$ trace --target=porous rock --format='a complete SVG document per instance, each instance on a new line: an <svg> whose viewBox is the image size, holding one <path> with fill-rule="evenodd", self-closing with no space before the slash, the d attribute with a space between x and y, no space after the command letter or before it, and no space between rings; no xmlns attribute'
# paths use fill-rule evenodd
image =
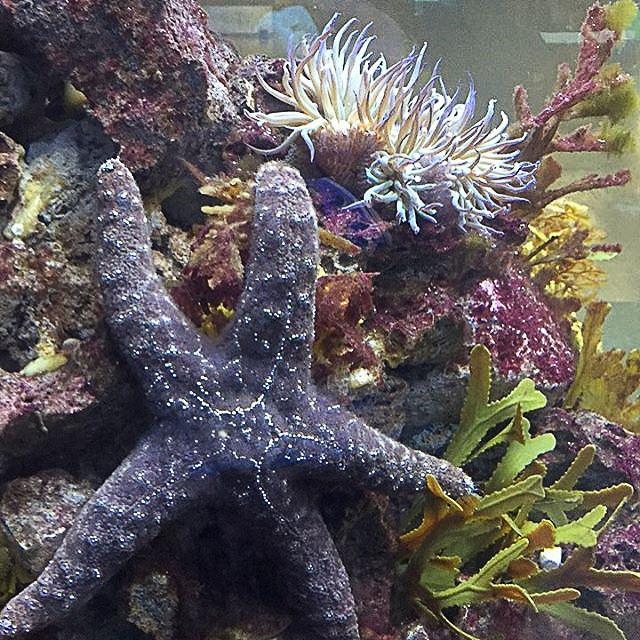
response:
<svg viewBox="0 0 640 640"><path fill-rule="evenodd" d="M78 482L67 473L60 470L47 470L27 478L17 478L6 486L0 504L0 518L5 529L29 571L34 575L39 574L49 561L62 539L66 530L83 504L94 492L87 481Z"/></svg>
<svg viewBox="0 0 640 640"><path fill-rule="evenodd" d="M55 76L71 81L87 98L89 110L103 126L106 133L121 145L121 158L133 171L143 173L165 159L181 156L193 159L215 156L216 142L224 139L238 112L228 91L225 75L230 64L238 62L235 53L207 28L205 14L194 0L148 0L123 3L110 0L86 0L70 3L65 0L40 0L37 4L27 0L0 0L0 19L6 24L13 44L30 55L39 57Z"/></svg>
<svg viewBox="0 0 640 640"><path fill-rule="evenodd" d="M19 56L0 50L0 126L4 127L11 124L29 107L32 96L32 90L26 66Z"/></svg>

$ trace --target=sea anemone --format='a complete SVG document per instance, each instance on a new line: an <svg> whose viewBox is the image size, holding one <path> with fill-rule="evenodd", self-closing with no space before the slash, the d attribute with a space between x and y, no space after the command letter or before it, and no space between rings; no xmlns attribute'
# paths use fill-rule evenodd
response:
<svg viewBox="0 0 640 640"><path fill-rule="evenodd" d="M465 103L456 103L457 93L450 97L439 78L440 92L433 87L427 99L417 96L415 100L420 108L411 110L409 117L403 121L403 129L412 133L407 135L400 127L390 150L378 151L366 173L371 185L364 194L363 200L366 204L395 202L397 222L408 222L414 232L418 232L417 216L435 223L434 213L443 203L438 200L438 190L447 189L451 203L458 213L458 224L463 230L472 229L484 234L493 233L482 221L508 209L512 202L527 201L520 194L535 185L536 164L516 161L520 151L516 148L525 138L509 138L506 132L509 120L503 111L500 124L492 128L495 100L490 101L484 119L469 125L475 110L476 95L472 81ZM423 194L429 195L434 201L425 202Z"/></svg>
<svg viewBox="0 0 640 640"><path fill-rule="evenodd" d="M426 46L389 66L382 54L374 60L368 49L374 37L367 35L370 25L347 33L356 20L352 18L333 35L339 13L335 14L319 35L305 38L297 45L290 44L282 82L283 91L276 90L259 77L262 87L271 95L294 109L289 111L247 114L256 122L273 127L289 128L291 132L281 145L262 153L271 154L282 152L300 136L309 148L312 163L316 158L315 140L318 145L320 167L339 179L339 164L356 164L366 176L367 183L362 200L355 204L395 204L397 221L408 223L415 232L419 231L417 217L434 222L437 209L443 205L442 192L448 192L450 204L457 210L459 227L490 233L482 221L510 208L510 203L526 200L519 194L534 185L535 164L516 161L523 138L510 139L507 134L508 118L502 111L500 124L493 126L495 100L490 101L485 116L472 124L477 95L472 82L465 102L458 102L459 90L449 95L439 75L437 63L425 85L418 89Z"/></svg>
<svg viewBox="0 0 640 640"><path fill-rule="evenodd" d="M411 96L421 71L426 45L389 67L382 53L374 62L368 49L375 36L367 36L371 22L360 31L347 32L356 21L355 17L348 21L335 33L332 43L328 44L339 16L336 12L318 36L306 36L297 46L290 42L282 82L284 92L273 88L259 75L258 80L265 91L295 110L270 113L255 112L246 114L257 123L292 131L280 146L261 152L267 155L281 153L299 136L305 141L314 162L315 150L311 135L317 132L330 136L373 136L377 147L383 148L388 144L392 129L406 111L406 102Z"/></svg>

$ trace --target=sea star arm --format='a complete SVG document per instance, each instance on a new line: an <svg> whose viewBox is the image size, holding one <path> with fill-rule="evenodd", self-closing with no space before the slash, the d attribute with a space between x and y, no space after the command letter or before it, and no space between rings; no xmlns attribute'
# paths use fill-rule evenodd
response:
<svg viewBox="0 0 640 640"><path fill-rule="evenodd" d="M133 554L156 536L163 525L199 498L208 497L215 479L210 461L196 455L183 430L161 425L149 433L85 505L69 530L53 558L38 578L8 603L0 615L0 638L17 638L56 622L90 598Z"/></svg>
<svg viewBox="0 0 640 640"><path fill-rule="evenodd" d="M297 171L279 162L271 162L263 165L257 173L254 230L250 259L247 265L245 286L235 312L236 319L221 347L230 355L230 366L235 364L242 387L258 393L268 392L285 403L294 403L305 397L309 380L313 335L313 323L318 254L317 224L315 212L303 181Z"/></svg>
<svg viewBox="0 0 640 640"><path fill-rule="evenodd" d="M206 383L209 392L215 391L217 378L212 347L174 304L156 274L153 264L148 230L140 193L133 177L124 164L117 160L109 160L101 168L98 176L97 255L97 270L102 290L105 315L115 340L144 389L146 397L157 413L176 412L175 403L180 399L176 389L196 391Z"/></svg>
<svg viewBox="0 0 640 640"><path fill-rule="evenodd" d="M356 483L362 488L392 494L398 492L407 494L421 492L424 488L427 474L434 476L445 490L455 496L469 494L475 490L472 480L459 468L444 460L413 449L381 433L339 405L329 403L318 397L311 410L311 415L306 419L317 425L317 430L324 436L296 449L309 456L305 461L305 474L325 480L332 478L342 482L346 478ZM313 455L309 455L309 451L315 448Z"/></svg>
<svg viewBox="0 0 640 640"><path fill-rule="evenodd" d="M357 418L353 418L347 428L336 433L336 442L342 458L341 465L347 474L354 478L361 487L392 494L397 492L416 493L424 490L427 474L436 478L445 491L455 496L467 495L475 490L473 482L461 469L444 460L408 447L370 427Z"/></svg>
<svg viewBox="0 0 640 640"><path fill-rule="evenodd" d="M272 508L263 512L261 517L262 535L273 559L277 561L280 574L284 581L288 603L301 614L295 626L301 630L301 637L307 640L359 640L358 625L348 576L328 530L314 502L306 492L297 491L290 485L274 477L274 483L263 478L263 488Z"/></svg>

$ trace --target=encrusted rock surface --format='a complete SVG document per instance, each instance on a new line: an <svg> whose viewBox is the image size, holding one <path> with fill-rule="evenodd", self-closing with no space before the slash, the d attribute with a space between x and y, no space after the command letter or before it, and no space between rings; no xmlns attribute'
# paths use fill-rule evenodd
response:
<svg viewBox="0 0 640 640"><path fill-rule="evenodd" d="M19 56L0 50L0 126L9 126L29 108L34 92L26 66Z"/></svg>
<svg viewBox="0 0 640 640"><path fill-rule="evenodd" d="M125 420L135 399L133 388L104 345L104 329L101 324L101 300L95 284L92 264L94 176L98 164L114 150L113 145L88 121L70 121L57 126L28 147L24 164L16 175L15 198L3 219L4 233L0 241L0 476L37 469L42 464L78 466L81 447L96 438L105 438L105 425L112 425L115 430L110 437L113 443L123 434L134 432L144 417L142 413L133 420Z"/></svg>
<svg viewBox="0 0 640 640"><path fill-rule="evenodd" d="M77 482L66 472L59 470L46 470L26 478L17 478L6 485L0 503L0 519L4 528L17 548L17 553L31 574L38 575L49 561L60 543L67 529L82 506L93 493L92 487L85 481Z"/></svg>
<svg viewBox="0 0 640 640"><path fill-rule="evenodd" d="M596 459L589 469L584 481L594 488L618 482L626 482L632 485L636 490L640 489L640 436L626 431L620 426L593 412L582 410L571 412L560 409L548 409L540 414L534 423L541 432L553 432L558 442L552 454L547 454L553 459L573 459L579 450L588 444L596 445Z"/></svg>
<svg viewBox="0 0 640 640"><path fill-rule="evenodd" d="M11 205L15 198L18 185L22 171L22 161L24 153L22 147L6 135L0 132L0 213L2 213L7 207Z"/></svg>
<svg viewBox="0 0 640 640"><path fill-rule="evenodd" d="M157 640L172 640L176 629L176 622L178 611L179 598L176 587L169 574L159 571L153 571L148 573L129 587L129 612L127 619L142 631Z"/></svg>
<svg viewBox="0 0 640 640"><path fill-rule="evenodd" d="M188 157L212 155L238 115L225 79L229 66L238 62L236 54L206 27L206 15L194 0L139 0L125 3L100 0L86 0L71 3L64 0L40 0L35 4L27 0L0 0L0 19L8 25L12 44L30 55L39 55L52 72L61 78L67 78L87 97L89 109L103 125L105 132L121 145L122 158L133 171L144 172L170 156Z"/></svg>

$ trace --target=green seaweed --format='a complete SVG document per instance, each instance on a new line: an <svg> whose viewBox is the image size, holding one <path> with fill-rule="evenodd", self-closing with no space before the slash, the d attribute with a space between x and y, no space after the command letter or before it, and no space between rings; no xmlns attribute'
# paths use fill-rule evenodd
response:
<svg viewBox="0 0 640 640"><path fill-rule="evenodd" d="M579 360L573 382L566 395L564 403L565 408L581 408L594 411L636 433L640 433L640 401L635 397L640 386L640 350L635 349L627 353L620 349L602 351L602 337L604 322L611 308L608 303L597 302L588 305L582 328Z"/></svg>
<svg viewBox="0 0 640 640"><path fill-rule="evenodd" d="M500 423L515 416L519 405L523 412L544 407L546 403L546 397L536 390L534 382L529 379L524 379L505 397L491 403L489 398L491 379L490 354L487 348L482 345L476 345L470 355L470 377L459 426L448 447L444 457L454 464L461 465L476 457L491 447L509 439L509 425L503 432L480 448L480 443L490 430Z"/></svg>
<svg viewBox="0 0 640 640"><path fill-rule="evenodd" d="M626 640L626 637L622 630L609 618L596 612L581 608L569 602L559 602L546 605L544 604L539 605L538 610L554 617L576 628L588 631L594 636L607 640Z"/></svg>
<svg viewBox="0 0 640 640"><path fill-rule="evenodd" d="M615 124L605 121L600 130L598 136L606 142L608 152L613 155L618 155L635 150L636 144L635 139L631 130L623 125L619 124Z"/></svg>
<svg viewBox="0 0 640 640"><path fill-rule="evenodd" d="M632 25L638 14L638 8L636 3L631 0L620 0L605 6L607 25L612 30L619 36Z"/></svg>
<svg viewBox="0 0 640 640"><path fill-rule="evenodd" d="M623 633L609 618L572 604L581 594L580 588L640 591L640 572L595 570L593 550L601 534L633 492L632 486L623 483L591 491L577 489L577 483L595 458L595 446L584 447L562 475L553 483L545 484L546 468L538 457L556 447L553 434L531 435L529 421L523 415L523 405L531 409L544 406L544 398L532 384L521 384L505 398L489 403L491 361L486 347L476 346L472 352L470 379L459 428L449 452L459 460L468 461L482 455L497 444L502 444L505 449L483 487L484 497L465 496L456 500L446 495L433 477L427 478L427 490L413 509L413 522L419 524L400 537L405 553L401 566L404 593L426 620L438 621L468 640L478 640L454 623L449 614L452 607L470 606L497 600L511 600L552 616L603 639L626 640ZM561 546L569 557L555 570L543 570L536 562L538 551Z"/></svg>
<svg viewBox="0 0 640 640"><path fill-rule="evenodd" d="M583 101L575 107L572 116L577 117L607 117L614 125L637 111L639 100L633 79L629 77L621 82L614 80L606 83L603 89L590 95ZM603 69L600 74L606 79L619 77L623 72L616 63Z"/></svg>
<svg viewBox="0 0 640 640"><path fill-rule="evenodd" d="M509 444L505 453L495 469L493 474L485 486L485 491L490 493L508 485L532 462L544 453L554 449L556 442L553 434L543 434L532 438L529 432L530 425L528 420L523 417L520 403L516 409L516 413L508 428L510 433L514 433L513 439Z"/></svg>
<svg viewBox="0 0 640 640"><path fill-rule="evenodd" d="M31 582L33 578L22 564L9 543L9 537L3 525L0 528L0 606L10 599L19 589L23 585Z"/></svg>
<svg viewBox="0 0 640 640"><path fill-rule="evenodd" d="M5 546L0 545L0 604L6 602L10 596L14 594L16 590L16 579L15 572L13 568L12 560L8 550Z"/></svg>

